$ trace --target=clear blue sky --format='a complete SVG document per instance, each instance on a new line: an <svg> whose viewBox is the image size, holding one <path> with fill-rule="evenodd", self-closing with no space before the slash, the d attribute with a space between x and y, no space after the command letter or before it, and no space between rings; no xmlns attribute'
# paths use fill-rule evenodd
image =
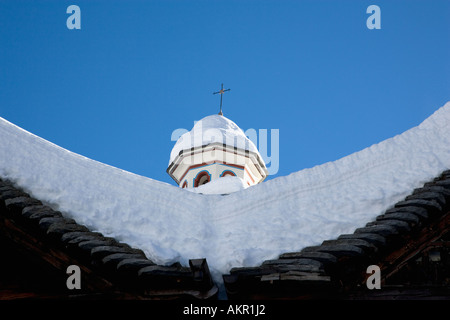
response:
<svg viewBox="0 0 450 320"><path fill-rule="evenodd" d="M219 97L212 94L223 83L232 90L224 96L224 114L244 129L280 129L279 171L269 179L335 160L401 133L417 125L450 99L450 1L382 1L378 0L366 1L195 0L113 1L30 1L0 0L0 116L35 134L76 153L137 174L174 184L165 171L173 144L171 134L177 128L192 129L193 121L218 112ZM66 8L73 3L81 8L81 30L68 30ZM366 8L373 3L381 8L381 29L368 30Z"/></svg>

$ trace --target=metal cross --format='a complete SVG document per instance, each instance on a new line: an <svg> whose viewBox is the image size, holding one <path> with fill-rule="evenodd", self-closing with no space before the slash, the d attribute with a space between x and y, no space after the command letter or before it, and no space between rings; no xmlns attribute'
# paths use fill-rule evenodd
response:
<svg viewBox="0 0 450 320"><path fill-rule="evenodd" d="M220 100L220 110L219 115L223 115L222 110L222 97L223 93L224 93L231 90L232 89L225 89L224 91L223 86L223 82L221 85L221 90L217 92L212 93L215 94L220 94L221 99Z"/></svg>

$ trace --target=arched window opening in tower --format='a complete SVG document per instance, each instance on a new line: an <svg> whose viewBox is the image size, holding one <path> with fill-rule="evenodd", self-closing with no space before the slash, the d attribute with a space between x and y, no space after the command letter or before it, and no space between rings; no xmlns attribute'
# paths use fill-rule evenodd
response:
<svg viewBox="0 0 450 320"><path fill-rule="evenodd" d="M194 183L194 187L197 187L204 184L208 183L211 179L211 178L210 174L206 171L200 171L202 172L198 173L196 178L195 179Z"/></svg>

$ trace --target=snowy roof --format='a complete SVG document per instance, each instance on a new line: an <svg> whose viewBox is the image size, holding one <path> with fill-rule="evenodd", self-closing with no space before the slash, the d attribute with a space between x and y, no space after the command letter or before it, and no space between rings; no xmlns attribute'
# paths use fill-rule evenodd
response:
<svg viewBox="0 0 450 320"><path fill-rule="evenodd" d="M233 267L250 267L289 251L295 251L353 231L382 213L407 196L415 188L419 187L450 167L450 101L418 126L403 133L338 160L276 178L226 196L197 194L153 179L141 176L95 161L71 152L32 134L0 118L0 177L12 181L34 197L52 206L90 229L118 239L143 250L148 258L160 264L169 264L179 260L185 266L191 258L206 257L212 274L217 282ZM212 116L210 123L227 120ZM230 123L231 132L238 131Z"/></svg>
<svg viewBox="0 0 450 320"><path fill-rule="evenodd" d="M332 239L326 239L319 245L308 246L294 252L286 252L273 259L266 260L259 266L235 268L223 277L229 299L249 300L254 299L318 299L394 299L398 300L409 299L449 299L450 293L447 280L440 275L448 272L448 263L444 257L448 256L450 241L450 170L447 170L419 188L414 189L407 197L368 223L359 227L352 233L342 234ZM367 275L377 269L380 271L379 290L371 290Z"/></svg>
<svg viewBox="0 0 450 320"><path fill-rule="evenodd" d="M65 217L61 213L44 204L9 182L0 179L0 233L2 253L9 252L7 261L1 261L8 266L3 272L3 276L13 281L13 290L0 290L0 297L7 300L11 298L69 297L120 299L177 299L187 297L201 299L212 299L217 296L218 289L211 278L206 259L194 259L189 261L189 267L184 267L177 263L170 266L158 265L146 257L143 251L111 237L105 237L101 232L93 232L73 219ZM67 266L74 263L83 270L83 285L77 292L54 290L60 288L61 274L67 274ZM37 265L46 283L28 277L15 284L16 278L23 279L22 267L33 268ZM32 256L30 260L22 258Z"/></svg>
<svg viewBox="0 0 450 320"><path fill-rule="evenodd" d="M170 155L169 165L174 161L176 157L181 151L216 143L224 144L257 153L259 152L252 141L246 137L245 133L232 121L222 115L210 115L196 122L191 131L185 133L178 139L173 148Z"/></svg>

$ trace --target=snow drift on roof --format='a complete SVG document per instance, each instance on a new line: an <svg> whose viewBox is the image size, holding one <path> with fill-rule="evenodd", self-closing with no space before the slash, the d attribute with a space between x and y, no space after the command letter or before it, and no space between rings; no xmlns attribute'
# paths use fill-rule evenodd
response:
<svg viewBox="0 0 450 320"><path fill-rule="evenodd" d="M220 177L211 181L207 183L194 188L185 188L185 190L197 193L206 194L220 194L224 195L239 191L245 189L249 187L244 181L243 179L237 176L223 176L225 177Z"/></svg>

